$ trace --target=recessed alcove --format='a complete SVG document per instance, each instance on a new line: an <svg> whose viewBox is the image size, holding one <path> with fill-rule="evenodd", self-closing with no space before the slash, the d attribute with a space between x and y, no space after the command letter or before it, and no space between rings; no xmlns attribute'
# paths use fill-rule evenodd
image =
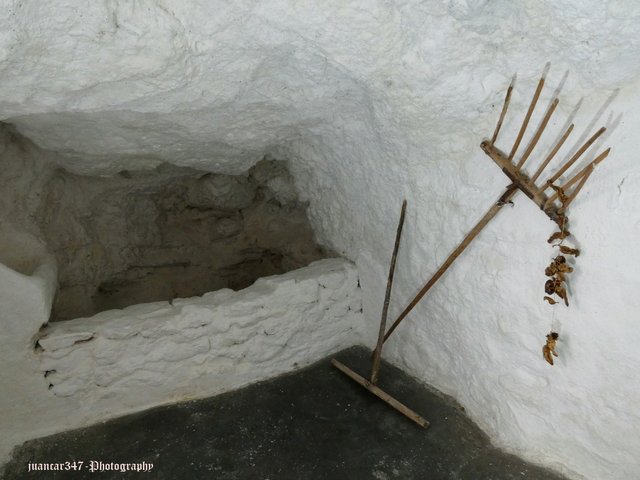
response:
<svg viewBox="0 0 640 480"><path fill-rule="evenodd" d="M317 244L306 214L306 205L298 200L293 180L284 161L267 158L259 162L243 175L218 174L164 164L152 170L140 171L122 171L112 176L82 176L58 168L44 184L36 220L48 248L55 256L58 266L59 285L52 311L52 321L91 316L100 311L123 308L134 304L196 296L223 288L237 290L247 287L260 277L283 273L333 255L331 251Z"/></svg>

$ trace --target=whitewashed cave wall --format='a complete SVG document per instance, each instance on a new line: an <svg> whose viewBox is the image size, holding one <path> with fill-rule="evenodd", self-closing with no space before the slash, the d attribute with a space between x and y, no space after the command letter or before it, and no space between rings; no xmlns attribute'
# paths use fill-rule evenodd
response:
<svg viewBox="0 0 640 480"><path fill-rule="evenodd" d="M0 100L2 118L40 146L60 153L62 163L79 172L113 172L125 166L147 167L163 161L228 173L243 171L269 151L289 158L301 192L311 201L310 212L319 239L358 263L370 336L375 331L398 211L403 196L410 201L391 314L399 310L506 186L504 177L478 147L482 138L491 134L505 89L513 72L520 74L511 111L522 115L543 65L550 60L549 90L555 89L567 69L571 73L563 87L559 111L549 130L557 131L583 96L569 151L592 120L615 127L605 143L615 148L571 208L572 231L583 251L571 281L571 308L543 304L543 271L553 252L546 242L553 225L522 196L502 212L391 339L386 356L416 376L455 396L497 445L578 478L630 479L638 472L640 380L637 321L640 254L632 247L639 234L640 175L636 157L640 106L639 7L635 1L523 2L473 0L372 2L329 1L314 5L288 1L197 2L157 1L79 3L70 0L53 6L35 2L3 1ZM550 327L561 334L558 364L551 368L541 359L541 345ZM510 117L501 138L511 138L521 117ZM544 137L538 151L547 150L551 139Z"/></svg>

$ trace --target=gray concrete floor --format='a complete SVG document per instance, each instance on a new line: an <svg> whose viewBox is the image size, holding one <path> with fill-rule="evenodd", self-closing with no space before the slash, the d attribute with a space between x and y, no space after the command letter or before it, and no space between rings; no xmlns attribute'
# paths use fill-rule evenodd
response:
<svg viewBox="0 0 640 480"><path fill-rule="evenodd" d="M298 372L215 397L157 408L90 427L30 441L15 449L13 460L6 465L1 477L7 480L32 478L45 479L143 478L164 479L278 480L345 479L512 480L549 480L563 478L491 447L486 436L466 417L462 408L450 399L427 388L392 366L383 364L380 387L416 410L431 422L430 428L424 430L402 416L332 367L327 359ZM107 463L153 463L153 469L150 473L118 472L92 473L88 468L92 460ZM362 348L351 348L335 356L365 377L369 372L369 352ZM28 463L84 461L83 469L58 472L28 472Z"/></svg>

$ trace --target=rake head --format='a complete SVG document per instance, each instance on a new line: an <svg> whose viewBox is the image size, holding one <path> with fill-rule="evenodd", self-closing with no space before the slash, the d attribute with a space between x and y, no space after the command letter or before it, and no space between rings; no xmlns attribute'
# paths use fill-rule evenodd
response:
<svg viewBox="0 0 640 480"><path fill-rule="evenodd" d="M572 177L560 183L557 183L562 175L575 164L606 130L603 126L593 134L572 156L564 161L553 175L538 184L538 180L574 129L573 123L568 127L533 174L529 175L522 169L532 154L559 102L558 98L553 99L523 154L516 161L516 156L545 83L545 73L540 79L517 136L508 154L499 149L495 144L507 112L513 88L513 80L508 87L500 116L492 137L483 141L481 147L485 153L493 159L516 187L537 204L546 215L558 224L564 221L566 209L574 200L592 173L595 167L609 155L610 147L605 150Z"/></svg>

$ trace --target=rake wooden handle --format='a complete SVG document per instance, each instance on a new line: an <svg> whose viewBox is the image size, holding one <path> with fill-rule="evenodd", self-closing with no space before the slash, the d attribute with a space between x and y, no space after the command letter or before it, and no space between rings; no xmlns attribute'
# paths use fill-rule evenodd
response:
<svg viewBox="0 0 640 480"><path fill-rule="evenodd" d="M518 189L515 185L510 185L499 199L487 212L467 235L454 251L453 251L442 265L434 274L403 311L397 318L384 336L383 341L386 341L402 321L413 309L467 247L482 230L495 216L505 204L509 202Z"/></svg>
<svg viewBox="0 0 640 480"><path fill-rule="evenodd" d="M400 243L405 216L407 201L403 200L399 222L397 228L395 242L389 269L387 284L381 318L378 339L376 347L374 351L370 381L373 385L377 384L381 361L381 352L384 341L384 337L392 287L394 276L396 261Z"/></svg>

